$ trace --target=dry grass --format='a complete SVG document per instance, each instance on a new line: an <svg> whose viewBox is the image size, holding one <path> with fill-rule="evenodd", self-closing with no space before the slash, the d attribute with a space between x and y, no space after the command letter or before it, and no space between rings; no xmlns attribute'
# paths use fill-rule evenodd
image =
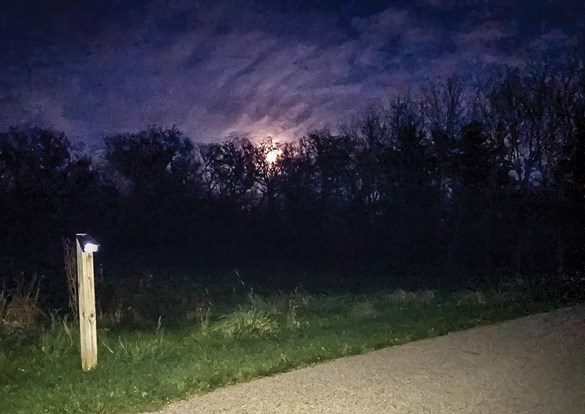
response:
<svg viewBox="0 0 585 414"><path fill-rule="evenodd" d="M8 301L7 296L4 291L0 291L0 330L1 330L4 324L4 320L8 304Z"/></svg>
<svg viewBox="0 0 585 414"><path fill-rule="evenodd" d="M38 326L44 314L39 305L40 284L41 282L37 274L33 274L29 279L22 272L12 292L4 291L0 293L0 315L2 319L0 326L9 325L15 327L30 328Z"/></svg>
<svg viewBox="0 0 585 414"><path fill-rule="evenodd" d="M431 290L413 291L406 291L402 289L397 289L387 295L387 299L391 302L396 303L409 303L416 302L422 304L427 304L433 301L435 297L435 292Z"/></svg>
<svg viewBox="0 0 585 414"><path fill-rule="evenodd" d="M68 293L68 304L72 316L72 320L78 320L78 293L77 288L78 284L77 277L77 262L75 242L73 239L63 238L62 241L64 253L64 264Z"/></svg>

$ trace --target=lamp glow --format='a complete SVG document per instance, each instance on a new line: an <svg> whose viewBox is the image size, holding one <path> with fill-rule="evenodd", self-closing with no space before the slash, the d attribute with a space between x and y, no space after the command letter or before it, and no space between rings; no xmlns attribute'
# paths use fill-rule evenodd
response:
<svg viewBox="0 0 585 414"><path fill-rule="evenodd" d="M98 251L99 247L99 245L98 244L90 243L86 243L83 247L84 252L89 253L94 253Z"/></svg>

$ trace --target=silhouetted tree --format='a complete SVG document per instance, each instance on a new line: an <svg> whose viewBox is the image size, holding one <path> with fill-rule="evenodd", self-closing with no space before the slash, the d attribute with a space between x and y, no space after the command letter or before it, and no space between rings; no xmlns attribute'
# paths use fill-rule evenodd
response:
<svg viewBox="0 0 585 414"><path fill-rule="evenodd" d="M51 233L60 242L60 236L64 233L64 229L58 227L64 220L62 206L65 198L72 195L63 192L66 185L70 160L70 144L64 134L38 128L28 129L12 128L7 132L0 134L0 182L2 217L0 225L4 241L1 246L12 253L22 250L32 253L46 252L47 239Z"/></svg>
<svg viewBox="0 0 585 414"><path fill-rule="evenodd" d="M131 245L138 247L145 245L161 246L169 242L176 242L179 237L186 235L185 226L192 218L192 206L189 202L196 189L196 171L199 165L193 155L193 143L176 129L165 129L153 127L139 133L118 135L105 138L106 150L105 157L111 170L110 174L117 174L122 198L119 219L124 225Z"/></svg>

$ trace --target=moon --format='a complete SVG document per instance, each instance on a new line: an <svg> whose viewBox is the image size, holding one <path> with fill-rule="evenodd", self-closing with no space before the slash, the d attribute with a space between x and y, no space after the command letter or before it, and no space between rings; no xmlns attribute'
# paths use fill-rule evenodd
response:
<svg viewBox="0 0 585 414"><path fill-rule="evenodd" d="M279 156L282 155L282 150L277 148L270 151L266 154L266 159L267 163L272 164L273 164L277 161Z"/></svg>

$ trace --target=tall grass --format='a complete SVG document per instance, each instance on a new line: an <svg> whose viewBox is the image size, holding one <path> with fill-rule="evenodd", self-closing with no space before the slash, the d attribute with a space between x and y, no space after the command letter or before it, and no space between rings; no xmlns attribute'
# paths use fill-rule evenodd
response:
<svg viewBox="0 0 585 414"><path fill-rule="evenodd" d="M8 301L7 295L3 289L1 292L0 290L0 331L1 331L4 325L4 321L7 309Z"/></svg>
<svg viewBox="0 0 585 414"><path fill-rule="evenodd" d="M77 327L68 322L67 318L59 319L55 314L51 314L51 321L48 329L43 330L39 338L39 349L46 357L58 359L72 355L79 351L79 332Z"/></svg>
<svg viewBox="0 0 585 414"><path fill-rule="evenodd" d="M0 315L1 319L0 326L18 327L31 328L37 326L44 315L44 313L39 305L39 299L41 288L41 278L37 274L27 275L22 271L16 279L13 289L3 289L0 293Z"/></svg>
<svg viewBox="0 0 585 414"><path fill-rule="evenodd" d="M73 320L78 320L79 313L78 302L78 288L77 271L76 240L69 238L63 238L62 243L64 255L64 266L68 295L68 304Z"/></svg>

